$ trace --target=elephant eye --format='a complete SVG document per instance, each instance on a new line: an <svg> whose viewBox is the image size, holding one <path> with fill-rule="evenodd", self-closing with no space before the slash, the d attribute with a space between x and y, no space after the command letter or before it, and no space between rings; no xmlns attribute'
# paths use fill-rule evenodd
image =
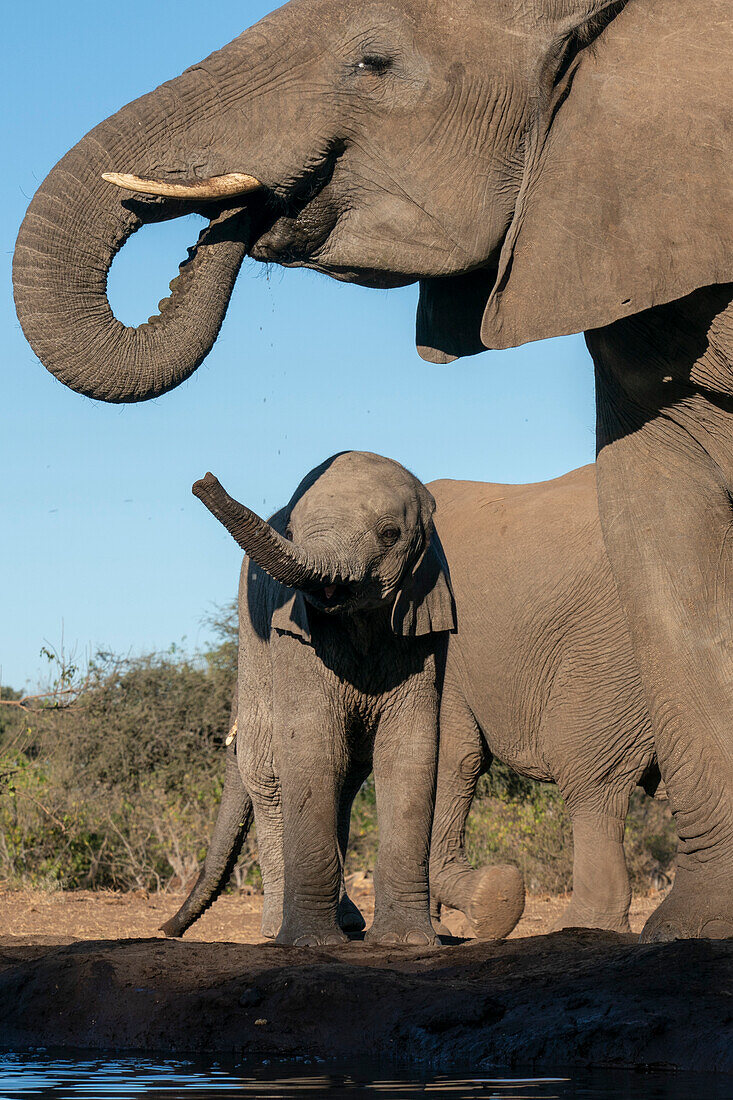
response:
<svg viewBox="0 0 733 1100"><path fill-rule="evenodd" d="M357 64L357 70L366 71L380 75L385 73L393 66L393 61L391 58L375 54L365 54Z"/></svg>
<svg viewBox="0 0 733 1100"><path fill-rule="evenodd" d="M388 547L394 546L399 539L402 531L396 526L387 526L380 531L380 538L383 544Z"/></svg>
<svg viewBox="0 0 733 1100"><path fill-rule="evenodd" d="M284 537L290 541L294 540L293 539L292 530L289 524L285 529L284 533Z"/></svg>

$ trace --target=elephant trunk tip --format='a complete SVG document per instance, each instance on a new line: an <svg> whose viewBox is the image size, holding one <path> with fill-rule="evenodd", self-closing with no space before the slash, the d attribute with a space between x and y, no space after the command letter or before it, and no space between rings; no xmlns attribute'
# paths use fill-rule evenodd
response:
<svg viewBox="0 0 733 1100"><path fill-rule="evenodd" d="M192 494L204 501L211 493L217 489L222 490L222 486L216 477L211 472L207 472L203 478L197 480L192 487Z"/></svg>
<svg viewBox="0 0 733 1100"><path fill-rule="evenodd" d="M163 932L166 938L182 938L184 929L180 925L180 924L175 917L167 921L159 927L159 931Z"/></svg>
<svg viewBox="0 0 733 1100"><path fill-rule="evenodd" d="M192 492L218 520L224 524L236 540L240 541L241 533L238 526L249 516L249 511L232 498L228 494L219 481L210 471L204 477L196 481L192 487Z"/></svg>

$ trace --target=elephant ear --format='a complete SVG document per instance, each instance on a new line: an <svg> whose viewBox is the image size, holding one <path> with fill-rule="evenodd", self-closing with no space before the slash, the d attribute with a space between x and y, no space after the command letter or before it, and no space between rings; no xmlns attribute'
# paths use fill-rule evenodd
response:
<svg viewBox="0 0 733 1100"><path fill-rule="evenodd" d="M615 18L593 46L583 51L566 98L560 103L523 188L508 243L512 250L500 263L498 282L487 304L481 332L485 346L503 348L546 337L602 327L618 319L681 298L699 287L733 280L733 192L731 188L733 133L729 118L733 96L733 26L729 0L631 1Z"/></svg>
<svg viewBox="0 0 733 1100"><path fill-rule="evenodd" d="M287 633L299 638L306 643L310 643L311 635L306 602L304 596L297 590L283 588L284 602L276 606L273 612L271 623L272 628L279 633Z"/></svg>
<svg viewBox="0 0 733 1100"><path fill-rule="evenodd" d="M287 633L299 638L306 643L310 643L311 637L306 601L300 591L279 585L274 581L278 595L271 619L271 629L281 633ZM270 517L269 524L279 534L285 537L293 505L297 497L297 491L290 503ZM250 565L250 569L256 569L261 572L257 566Z"/></svg>
<svg viewBox="0 0 733 1100"><path fill-rule="evenodd" d="M575 33L576 56L556 43L549 48L545 68L555 86L537 91L548 103L529 138L525 171L514 214L497 265L455 279L423 280L418 315L418 346L422 357L439 363L486 348L506 348L539 339L602 327L626 316L684 297L699 287L733 281L733 193L730 182L733 136L729 118L733 92L733 25L729 0L632 0L625 5L594 5L612 18L591 45L583 46L583 35ZM565 4L565 8L593 10L589 2ZM489 291L481 304L481 285Z"/></svg>
<svg viewBox="0 0 733 1100"><path fill-rule="evenodd" d="M445 631L456 632L457 621L448 565L437 532L433 529L429 543L414 567L406 578L396 597L391 618L392 628L395 634L410 637L420 636Z"/></svg>

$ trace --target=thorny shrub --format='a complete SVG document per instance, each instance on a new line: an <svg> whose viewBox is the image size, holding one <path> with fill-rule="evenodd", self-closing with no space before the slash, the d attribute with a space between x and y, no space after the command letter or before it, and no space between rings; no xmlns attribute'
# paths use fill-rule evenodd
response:
<svg viewBox="0 0 733 1100"><path fill-rule="evenodd" d="M473 866L512 862L522 870L528 891L535 893L566 893L572 888L572 833L570 820L557 787L522 777L500 762L494 760L489 775L481 776L466 830L466 851ZM677 840L667 803L650 798L640 788L633 793L626 827L625 850L633 890L643 893L651 888L655 873L669 873L673 864ZM347 871L352 872L372 868L376 857L377 843L376 802L372 776L357 797L352 818Z"/></svg>
<svg viewBox="0 0 733 1100"><path fill-rule="evenodd" d="M0 879L12 886L164 890L190 884L200 867L214 823L224 775L223 743L228 730L236 669L236 615L232 605L210 620L219 644L196 658L175 651L129 659L102 652L81 675L47 650L47 655L60 666L47 694L30 708L0 705ZM530 891L563 892L572 886L571 825L556 787L527 780L496 761L489 775L481 778L467 830L467 849L473 863L513 862L521 868ZM668 808L638 792L634 795L627 825L627 858L634 888L647 890L653 872L670 870L676 842ZM374 784L371 776L357 797L352 818L348 871L373 869L378 838ZM234 875L235 884L261 886L254 836L249 837ZM0 699L18 702L20 694L3 687Z"/></svg>

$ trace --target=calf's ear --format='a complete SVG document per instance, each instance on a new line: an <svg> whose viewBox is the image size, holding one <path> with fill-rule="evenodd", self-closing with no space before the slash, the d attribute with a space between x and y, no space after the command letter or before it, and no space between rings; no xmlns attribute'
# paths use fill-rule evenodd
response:
<svg viewBox="0 0 733 1100"><path fill-rule="evenodd" d="M268 578L270 584L279 589L278 598L272 614L271 629L281 633L290 634L308 643L311 641L311 635L306 602L301 592L297 590L279 586ZM292 502L271 516L268 522L275 531L285 538L292 506ZM301 488L300 486L293 500Z"/></svg>
<svg viewBox="0 0 733 1100"><path fill-rule="evenodd" d="M448 566L437 532L433 530L430 542L398 592L394 602L391 620L392 628L395 634L408 637L421 636L444 631L454 632L457 628L457 619Z"/></svg>
<svg viewBox="0 0 733 1100"><path fill-rule="evenodd" d="M279 633L287 633L299 638L305 642L310 643L311 635L306 602L301 592L283 588L283 594L287 597L282 604L276 606L273 612L271 623L272 628Z"/></svg>

